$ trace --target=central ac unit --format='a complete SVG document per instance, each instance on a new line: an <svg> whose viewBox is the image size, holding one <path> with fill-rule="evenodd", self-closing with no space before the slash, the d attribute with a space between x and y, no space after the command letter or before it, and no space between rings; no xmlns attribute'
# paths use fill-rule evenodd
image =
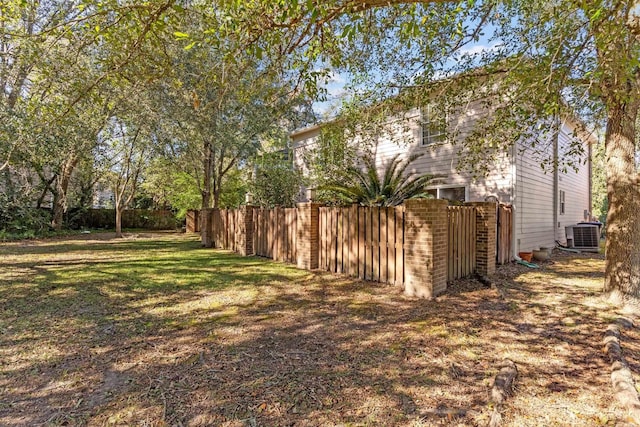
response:
<svg viewBox="0 0 640 427"><path fill-rule="evenodd" d="M568 247L591 252L599 252L599 241L600 235L599 226L594 224L578 224L565 227L567 243Z"/></svg>

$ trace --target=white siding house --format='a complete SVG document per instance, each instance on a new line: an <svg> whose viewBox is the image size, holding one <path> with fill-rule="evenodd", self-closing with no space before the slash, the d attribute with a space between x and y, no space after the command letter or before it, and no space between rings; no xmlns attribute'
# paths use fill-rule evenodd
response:
<svg viewBox="0 0 640 427"><path fill-rule="evenodd" d="M379 137L374 149L375 163L382 168L395 155L399 153L401 158L418 153L424 154L409 166L415 172L442 175L441 183L431 188L431 192L435 197L467 201L496 200L514 206L514 252L529 251L543 246L553 247L556 241L566 242L564 230L565 226L589 219L591 210L591 172L590 145L593 141L585 139L585 156L577 161L577 172L571 168L556 171L543 169L539 158L527 144L519 144L510 151L498 156L486 176L476 179L468 172L458 169L459 160L464 153L460 145L444 140L435 129L428 129L421 117L420 110L416 109L404 117L406 124L396 127L394 137ZM321 125L295 131L291 136L294 153L294 164L305 172L304 151L315 144L321 132ZM571 122L567 121L561 124L556 141L551 138L548 145L549 155L562 159L575 129ZM461 136L473 125L475 112L468 108L467 113L449 122L447 126L455 126Z"/></svg>

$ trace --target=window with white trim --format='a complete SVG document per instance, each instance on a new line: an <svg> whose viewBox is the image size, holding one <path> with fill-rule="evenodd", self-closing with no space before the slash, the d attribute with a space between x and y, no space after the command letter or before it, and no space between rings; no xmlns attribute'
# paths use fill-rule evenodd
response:
<svg viewBox="0 0 640 427"><path fill-rule="evenodd" d="M421 145L425 146L436 143L443 142L446 140L446 115L442 113L438 114L431 106L421 108L421 117L420 121L421 127Z"/></svg>
<svg viewBox="0 0 640 427"><path fill-rule="evenodd" d="M467 198L466 191L466 187L462 186L452 186L450 187L438 187L427 189L426 193L431 195L435 198L440 199L445 199L451 201L461 202L465 202Z"/></svg>
<svg viewBox="0 0 640 427"><path fill-rule="evenodd" d="M561 190L559 192L559 213L560 215L564 215L565 213L565 209L566 205L565 202L565 198L566 196L565 191Z"/></svg>

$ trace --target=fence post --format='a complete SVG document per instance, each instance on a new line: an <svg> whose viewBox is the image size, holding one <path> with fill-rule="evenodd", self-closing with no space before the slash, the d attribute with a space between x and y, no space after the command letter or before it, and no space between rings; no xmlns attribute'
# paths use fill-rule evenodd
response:
<svg viewBox="0 0 640 427"><path fill-rule="evenodd" d="M490 276L494 274L496 270L497 227L496 202L472 202L467 204L476 208L476 272L481 275L486 276Z"/></svg>
<svg viewBox="0 0 640 427"><path fill-rule="evenodd" d="M249 205L245 205L240 208L239 220L240 224L236 225L240 228L241 240L239 249L239 254L243 256L254 255L253 238L253 207Z"/></svg>
<svg viewBox="0 0 640 427"><path fill-rule="evenodd" d="M448 232L447 208L448 202L445 200L429 199L410 199L405 201L405 240L404 244L405 260L405 291L407 295L425 298L432 298L444 292L447 285L447 247L448 243L447 238Z"/></svg>
<svg viewBox="0 0 640 427"><path fill-rule="evenodd" d="M213 224L212 220L213 208L204 208L200 210L201 230L201 237L202 247L209 248L213 247Z"/></svg>
<svg viewBox="0 0 640 427"><path fill-rule="evenodd" d="M302 269L311 270L319 268L319 208L321 204L311 202L297 203L297 267Z"/></svg>

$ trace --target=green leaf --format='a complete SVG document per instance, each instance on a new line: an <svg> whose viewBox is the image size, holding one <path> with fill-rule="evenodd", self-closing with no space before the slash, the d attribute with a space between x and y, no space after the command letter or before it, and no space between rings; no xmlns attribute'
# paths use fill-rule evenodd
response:
<svg viewBox="0 0 640 427"><path fill-rule="evenodd" d="M189 34L177 31L172 34L178 39L185 39L190 37Z"/></svg>

